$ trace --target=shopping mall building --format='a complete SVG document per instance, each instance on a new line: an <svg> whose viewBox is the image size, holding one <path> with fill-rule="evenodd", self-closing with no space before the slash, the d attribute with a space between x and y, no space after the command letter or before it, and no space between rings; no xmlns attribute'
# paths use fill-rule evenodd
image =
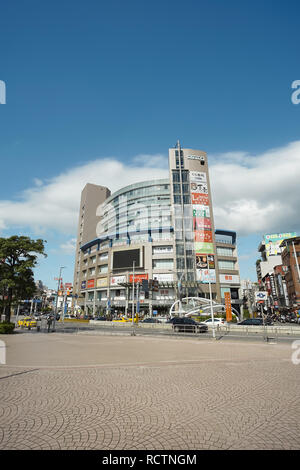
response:
<svg viewBox="0 0 300 470"><path fill-rule="evenodd" d="M169 178L142 182L127 186L111 194L108 188L87 183L81 195L74 275L73 295L77 305L93 316L109 312L120 312L131 315L132 309L152 315L168 313L170 307L180 296L209 297L211 291L213 300L222 302L225 292L230 292L234 308L240 309L240 281L236 245L236 233L228 230L215 230L207 157L204 151L181 148L179 142L176 147L169 150Z"/></svg>

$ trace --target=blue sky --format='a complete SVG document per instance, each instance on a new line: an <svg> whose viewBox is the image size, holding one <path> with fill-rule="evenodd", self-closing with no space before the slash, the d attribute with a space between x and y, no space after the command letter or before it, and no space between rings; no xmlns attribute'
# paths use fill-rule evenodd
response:
<svg viewBox="0 0 300 470"><path fill-rule="evenodd" d="M295 174L293 163L298 154L298 146L288 147L299 140L300 107L291 103L291 83L300 78L300 64L298 58L300 5L298 1L237 1L233 0L139 1L30 1L12 1L2 5L0 21L0 80L6 81L7 103L0 106L0 146L1 166L0 205L0 230L3 237L17 232L47 239L48 259L41 260L35 276L54 288L59 266L66 265L65 281L73 281L73 255L68 247L75 234L71 222L68 227L61 224L31 221L35 207L27 205L28 221L17 216L13 220L11 212L21 208L18 204L46 188L65 176L70 181L74 171L98 161L100 166L94 182L105 183L106 177L100 170L102 160L106 158L133 167L139 155L159 155L162 169L169 149L180 139L184 147L204 149L217 167L224 163L228 172L234 159L237 178L243 168L266 172L269 154L272 150L272 172L277 166L276 161L285 157L287 148L291 156L285 165ZM238 229L241 276L255 279L254 263L258 256L256 250L263 233L294 231L300 230L297 208L281 207L286 217L276 223L273 212L269 224L264 220L270 216L276 196L268 190L264 199L264 179L258 188L253 180L253 202L258 193L256 212L263 210L264 203L270 208L262 214L264 222L247 230L228 216L227 227ZM62 191L57 210L65 214L72 203ZM73 216L81 188L79 186L74 196ZM277 181L277 174L265 174L267 179ZM293 196L294 185L283 198ZM215 201L223 200L216 188ZM228 182L235 186L235 179L228 176ZM288 179L282 183L285 189L289 186ZM233 204L232 194L228 204Z"/></svg>

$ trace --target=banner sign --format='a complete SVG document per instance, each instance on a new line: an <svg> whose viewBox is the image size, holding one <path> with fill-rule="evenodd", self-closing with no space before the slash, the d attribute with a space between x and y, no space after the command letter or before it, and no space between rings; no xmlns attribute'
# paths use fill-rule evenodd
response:
<svg viewBox="0 0 300 470"><path fill-rule="evenodd" d="M99 287L107 287L108 283L108 281L106 277L104 278L98 278L96 282L96 286Z"/></svg>
<svg viewBox="0 0 300 470"><path fill-rule="evenodd" d="M226 321L228 322L232 321L232 315L231 300L231 296L230 292L225 292L224 295L225 303L226 317Z"/></svg>
<svg viewBox="0 0 300 470"><path fill-rule="evenodd" d="M198 217L203 218L201 217L210 219L210 214L209 205L197 204L192 206L193 212L193 217L199 218Z"/></svg>
<svg viewBox="0 0 300 470"><path fill-rule="evenodd" d="M144 279L148 279L148 274L136 274L138 275L134 275L134 283L142 283L140 282ZM132 283L133 281L133 277L132 273L129 277L129 283Z"/></svg>
<svg viewBox="0 0 300 470"><path fill-rule="evenodd" d="M126 283L126 275L120 275L122 276L117 276L111 277L110 282L111 285L117 285L121 283Z"/></svg>
<svg viewBox="0 0 300 470"><path fill-rule="evenodd" d="M198 269L196 270L197 274L197 281L199 281L203 283L216 283L216 272L215 270L203 269Z"/></svg>
<svg viewBox="0 0 300 470"><path fill-rule="evenodd" d="M280 247L280 243L285 239L293 238L293 237L297 236L296 232L290 232L288 233L268 234L264 236L265 245L266 249L266 253L267 257L272 256L280 255L284 247Z"/></svg>
<svg viewBox="0 0 300 470"><path fill-rule="evenodd" d="M89 280L87 282L87 288L94 288L95 286L95 280L93 279Z"/></svg>

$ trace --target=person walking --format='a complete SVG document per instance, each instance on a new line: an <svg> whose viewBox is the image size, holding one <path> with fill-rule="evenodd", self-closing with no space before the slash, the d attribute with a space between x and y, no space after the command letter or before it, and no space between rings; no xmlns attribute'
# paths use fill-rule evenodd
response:
<svg viewBox="0 0 300 470"><path fill-rule="evenodd" d="M49 315L48 314L47 321L47 330L49 334L50 330L52 322L52 317Z"/></svg>

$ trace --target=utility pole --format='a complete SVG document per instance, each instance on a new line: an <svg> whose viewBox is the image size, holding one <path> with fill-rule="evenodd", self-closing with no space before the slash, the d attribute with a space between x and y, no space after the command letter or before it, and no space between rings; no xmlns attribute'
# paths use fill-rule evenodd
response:
<svg viewBox="0 0 300 470"><path fill-rule="evenodd" d="M133 262L133 283L132 300L132 325L134 325L134 314L135 306L134 308L135 294L135 259Z"/></svg>
<svg viewBox="0 0 300 470"><path fill-rule="evenodd" d="M53 324L53 331L55 331L55 326L57 313L58 307L58 296L60 285L61 278L62 274L62 270L66 267L62 266L64 267L60 267L59 275L58 279L57 292L56 301L54 317Z"/></svg>

